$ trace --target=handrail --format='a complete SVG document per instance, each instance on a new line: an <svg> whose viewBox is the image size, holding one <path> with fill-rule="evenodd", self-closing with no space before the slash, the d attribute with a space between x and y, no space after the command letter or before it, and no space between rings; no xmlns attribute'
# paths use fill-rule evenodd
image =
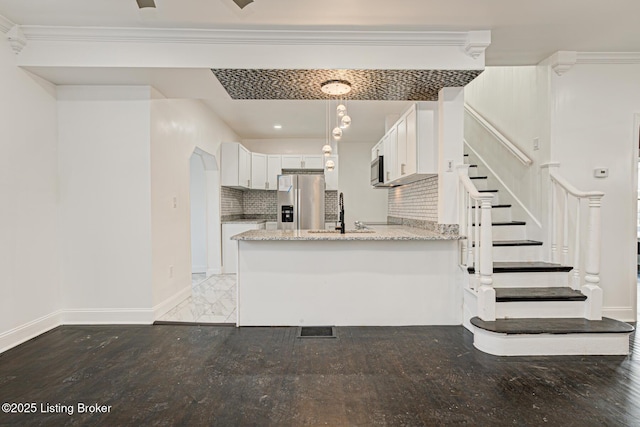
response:
<svg viewBox="0 0 640 427"><path fill-rule="evenodd" d="M526 165L532 164L532 160L513 143L469 105L465 103L464 106L465 110L472 116L503 145L521 162Z"/></svg>
<svg viewBox="0 0 640 427"><path fill-rule="evenodd" d="M552 171L549 172L549 173L552 180L559 184L562 187L570 194L575 197L580 198L603 197L605 193L600 191L581 191L572 185L565 179Z"/></svg>
<svg viewBox="0 0 640 427"><path fill-rule="evenodd" d="M468 175L466 175L460 174L459 176L460 180L465 188L469 194L473 199L481 199L483 196L483 194L479 192L471 180ZM491 198L493 197L492 195Z"/></svg>

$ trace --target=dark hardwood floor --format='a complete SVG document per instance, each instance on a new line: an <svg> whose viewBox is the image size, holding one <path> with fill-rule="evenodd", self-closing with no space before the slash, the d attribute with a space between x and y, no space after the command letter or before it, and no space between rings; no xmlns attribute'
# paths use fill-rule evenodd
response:
<svg viewBox="0 0 640 427"><path fill-rule="evenodd" d="M146 425L293 426L310 425L355 426L391 425L408 426L463 424L477 426L640 426L640 362L636 351L627 357L493 357L473 349L472 335L461 327L337 327L335 339L298 338L299 328L237 328L233 327L156 325L152 326L63 326L0 355L0 403L37 403L36 414L0 414L0 425L73 425L136 426ZM77 403L111 406L108 413L77 413ZM40 413L42 409L54 409L72 407L75 413Z"/></svg>

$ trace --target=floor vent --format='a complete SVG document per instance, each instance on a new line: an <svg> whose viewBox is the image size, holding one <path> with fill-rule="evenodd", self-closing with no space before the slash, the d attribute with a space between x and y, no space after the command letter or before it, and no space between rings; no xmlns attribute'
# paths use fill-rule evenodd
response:
<svg viewBox="0 0 640 427"><path fill-rule="evenodd" d="M316 326L312 327L300 327L300 333L298 338L336 338L335 333L334 327L328 326Z"/></svg>

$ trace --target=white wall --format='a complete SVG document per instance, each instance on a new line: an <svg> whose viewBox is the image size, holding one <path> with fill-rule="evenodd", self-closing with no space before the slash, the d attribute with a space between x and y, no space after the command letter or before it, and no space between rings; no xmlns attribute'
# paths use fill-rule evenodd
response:
<svg viewBox="0 0 640 427"><path fill-rule="evenodd" d="M351 229L355 220L367 222L387 222L388 189L372 189L370 182L371 150L377 141L357 143L352 142L340 144L339 165L339 189L344 193L345 211L345 224Z"/></svg>
<svg viewBox="0 0 640 427"><path fill-rule="evenodd" d="M325 140L309 138L310 139L245 139L240 142L250 151L265 154L322 154L322 148L325 144Z"/></svg>
<svg viewBox="0 0 640 427"><path fill-rule="evenodd" d="M0 352L56 325L56 314L60 307L59 244L57 229L58 212L57 207L58 192L57 183L57 125L55 89L50 85L16 67L14 63L16 57L4 37L0 37L0 134L0 194L4 195L0 214L0 305Z"/></svg>
<svg viewBox="0 0 640 427"><path fill-rule="evenodd" d="M191 240L191 255L192 273L206 273L207 269L207 209L205 172L203 160L200 155L194 153L190 159L190 221L191 228L190 232Z"/></svg>
<svg viewBox="0 0 640 427"><path fill-rule="evenodd" d="M157 317L164 308L171 308L173 303L191 289L190 234L189 180L190 158L196 147L220 160L219 149L221 142L239 141L238 136L209 110L201 101L192 100L154 99L151 103L151 224L153 240L152 256L153 260L153 303ZM217 211L211 206L207 214L216 216L218 225L210 230L209 245L220 249L219 206L219 194L215 204ZM219 169L207 168L206 174L216 174L219 178ZM170 266L173 266L173 277L169 277ZM173 197L177 200L176 208L173 208Z"/></svg>
<svg viewBox="0 0 640 427"><path fill-rule="evenodd" d="M60 207L61 267L65 314L63 321L67 323L149 322L151 318L151 266L150 187L150 88L142 86L120 87L108 86L58 86Z"/></svg>
<svg viewBox="0 0 640 427"><path fill-rule="evenodd" d="M640 113L640 64L611 64L607 65L577 64L560 77L553 73L551 79L554 97L553 108L551 155L553 160L560 162L559 173L581 190L599 190L606 193L602 201L602 237L601 284L604 294L604 313L625 320L635 320L636 268L636 214L637 180L634 168L638 144L637 131L634 127L634 114ZM609 167L609 177L605 179L593 178L593 168Z"/></svg>
<svg viewBox="0 0 640 427"><path fill-rule="evenodd" d="M501 133L532 160L532 164L527 166L519 160L471 116L465 112L465 139L471 146L513 193L516 199L522 203L524 209L514 203L513 211L515 219L526 220L531 224L544 223L545 195L540 185L540 165L549 161L549 95L546 81L548 77L548 67L525 66L521 67L489 67L465 88L465 102L478 112ZM527 227L530 238L544 238L538 227ZM538 139L540 150L534 150L533 146L534 137ZM533 217L528 217L528 211Z"/></svg>

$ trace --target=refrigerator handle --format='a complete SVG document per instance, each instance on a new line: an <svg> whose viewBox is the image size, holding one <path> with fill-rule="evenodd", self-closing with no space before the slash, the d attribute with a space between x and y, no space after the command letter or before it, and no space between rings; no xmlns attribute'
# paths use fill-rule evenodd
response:
<svg viewBox="0 0 640 427"><path fill-rule="evenodd" d="M300 190L296 188L295 192L296 208L296 213L295 211L296 219L296 223L295 228L296 230L300 230L301 225L300 220L301 220L300 211L300 201L301 203L300 196Z"/></svg>

